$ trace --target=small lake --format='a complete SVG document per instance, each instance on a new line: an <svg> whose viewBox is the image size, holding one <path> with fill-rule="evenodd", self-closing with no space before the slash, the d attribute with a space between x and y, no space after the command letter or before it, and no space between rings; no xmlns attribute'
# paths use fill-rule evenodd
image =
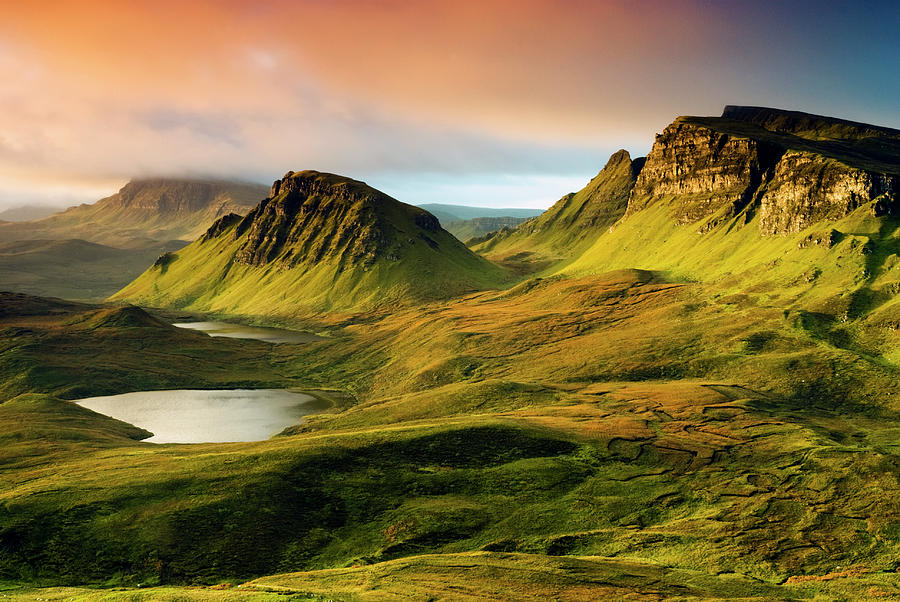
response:
<svg viewBox="0 0 900 602"><path fill-rule="evenodd" d="M278 328L248 326L217 321L190 322L174 323L173 326L200 331L215 337L223 337L260 340L271 343L290 343L295 344L312 342L323 338L312 333Z"/></svg>
<svg viewBox="0 0 900 602"><path fill-rule="evenodd" d="M231 390L179 390L138 392L74 400L77 404L94 411L132 424L152 432L154 436L145 440L154 443L240 442L264 440L301 421L304 416L324 409L323 404L310 395L277 389L263 389L249 390L235 389Z"/></svg>

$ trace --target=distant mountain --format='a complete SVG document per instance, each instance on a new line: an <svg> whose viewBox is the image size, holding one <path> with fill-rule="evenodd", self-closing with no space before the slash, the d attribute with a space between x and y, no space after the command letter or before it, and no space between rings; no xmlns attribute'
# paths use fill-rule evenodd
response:
<svg viewBox="0 0 900 602"><path fill-rule="evenodd" d="M113 297L143 304L254 314L292 314L326 309L355 310L450 296L495 285L506 277L500 269L468 250L461 242L442 229L437 219L426 210L399 202L359 181L336 175L311 171L291 172L273 184L270 195L244 217L233 215L221 218L194 244L162 260Z"/></svg>
<svg viewBox="0 0 900 602"><path fill-rule="evenodd" d="M81 239L100 244L127 248L152 247L162 242L174 239L189 241L200 235L218 218L229 213L245 213L266 195L266 186L239 182L155 178L131 181L115 194L92 204L83 204L38 220L26 222L0 224L0 241L32 239Z"/></svg>
<svg viewBox="0 0 900 602"><path fill-rule="evenodd" d="M0 222L4 221L11 222L19 222L39 219L60 211L64 209L63 207L55 207L39 205L23 205L0 211Z"/></svg>
<svg viewBox="0 0 900 602"><path fill-rule="evenodd" d="M435 203L418 205L439 219L443 227L447 227L448 223L487 217L504 217L527 218L535 217L544 212L540 209L518 208L495 208Z"/></svg>
<svg viewBox="0 0 900 602"><path fill-rule="evenodd" d="M445 229L462 241L467 242L473 238L480 237L504 228L514 228L530 218L505 216L503 217L481 217L458 221L454 221L442 224Z"/></svg>

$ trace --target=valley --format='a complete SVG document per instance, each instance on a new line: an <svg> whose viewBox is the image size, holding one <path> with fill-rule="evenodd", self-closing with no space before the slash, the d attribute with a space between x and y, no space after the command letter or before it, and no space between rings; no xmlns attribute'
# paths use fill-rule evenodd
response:
<svg viewBox="0 0 900 602"><path fill-rule="evenodd" d="M78 302L7 291L0 300L0 569L3 591L26 598L237 599L393 599L410 596L444 599L879 599L900 596L896 557L900 548L900 363L898 292L900 288L900 134L887 128L774 109L727 107L722 117L679 117L658 136L646 160L619 150L583 190L567 195L542 215L462 244L434 216L351 178L317 171L288 172L243 215L218 215L187 246L167 252L105 302ZM138 392L201 391L209 398L232 390L302 394L306 409L251 440L181 444L149 439L154 432L123 410ZM103 396L108 416L73 401ZM250 421L221 412L200 422ZM167 394L170 412L190 404Z"/></svg>

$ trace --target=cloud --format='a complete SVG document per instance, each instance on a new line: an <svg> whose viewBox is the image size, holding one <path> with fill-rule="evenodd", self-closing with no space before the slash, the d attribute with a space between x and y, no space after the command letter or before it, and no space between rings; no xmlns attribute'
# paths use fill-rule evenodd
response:
<svg viewBox="0 0 900 602"><path fill-rule="evenodd" d="M654 135L678 114L715 114L727 103L777 104L900 125L893 84L884 80L894 67L885 50L890 20L860 10L851 14L854 28L873 40L871 48L857 38L853 89L839 88L845 78L828 66L849 63L827 44L829 27L839 32L847 12L820 7L811 21L790 18L813 7L692 0L641 3L562 0L471 1L212 1L136 0L132 2L57 0L47 3L19 3L5 8L0 32L0 190L19 190L29 181L39 191L50 175L78 189L139 175L215 175L269 181L289 169L316 168L393 183L404 191L421 185L423 196L449 194L483 196L511 194L519 177L519 198L528 198L543 183L593 176L612 151L624 146L637 155L647 151ZM851 47L845 34L838 47L844 56Z"/></svg>

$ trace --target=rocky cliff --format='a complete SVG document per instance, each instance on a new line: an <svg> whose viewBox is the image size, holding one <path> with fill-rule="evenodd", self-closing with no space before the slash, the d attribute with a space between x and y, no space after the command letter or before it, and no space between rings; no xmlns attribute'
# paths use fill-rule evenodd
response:
<svg viewBox="0 0 900 602"><path fill-rule="evenodd" d="M675 220L681 224L696 223L701 231L743 213L747 221L758 213L760 234L773 235L799 231L818 221L838 219L868 203L876 215L896 212L900 190L900 132L887 128L800 113L753 107L727 107L722 118L681 117L659 134L630 195L628 214L661 202L669 202Z"/></svg>
<svg viewBox="0 0 900 602"><path fill-rule="evenodd" d="M139 212L152 212L159 215L182 215L210 209L221 215L237 210L243 212L257 204L264 194L265 188L257 184L249 184L208 180L185 180L157 178L155 179L138 179L130 181L115 194L98 201L93 207L116 211L124 209Z"/></svg>
<svg viewBox="0 0 900 602"><path fill-rule="evenodd" d="M399 259L407 248L417 245L439 250L443 244L449 250L460 245L442 229L437 219L423 209L401 203L359 181L313 171L291 172L273 184L269 195L240 222L234 232L236 238L242 238L242 243L235 257L236 261L249 265L261 266L274 262L286 267L317 263L329 259L338 259L342 265L371 264L380 258Z"/></svg>

